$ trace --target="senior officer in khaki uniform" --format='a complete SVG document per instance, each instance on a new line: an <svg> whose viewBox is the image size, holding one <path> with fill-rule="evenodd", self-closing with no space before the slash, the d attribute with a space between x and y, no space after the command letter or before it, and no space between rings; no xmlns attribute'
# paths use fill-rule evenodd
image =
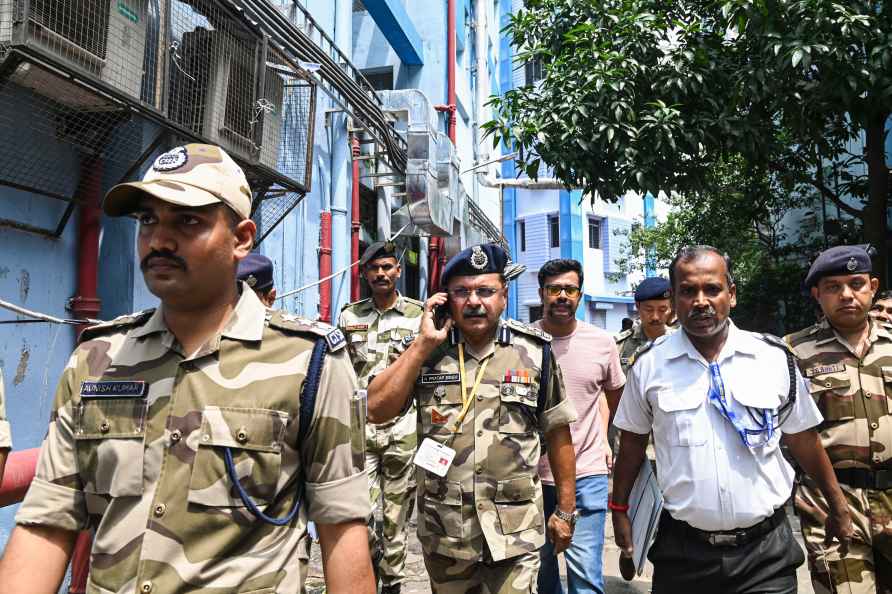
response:
<svg viewBox="0 0 892 594"><path fill-rule="evenodd" d="M575 520L575 458L568 425L576 418L549 347L549 335L513 320L499 320L508 299L504 273L509 257L498 245L476 245L454 256L443 269L442 283L449 293L438 293L426 301L419 334L394 364L381 371L369 384L369 419L376 423L395 416L415 399L418 407L419 451L417 455L419 496L419 536L433 590L436 594L470 593L507 594L535 592L539 559L537 550L544 544L546 529L537 463L540 453L539 431L544 434L557 489L557 511L547 521L547 532L558 553L568 546ZM434 312L443 305L447 320Z"/></svg>
<svg viewBox="0 0 892 594"><path fill-rule="evenodd" d="M344 306L339 317L338 325L347 338L349 353L361 387L365 388L372 370L384 368L396 360L402 341L418 332L423 311L421 302L401 295L395 287L401 273L394 242L375 242L365 250L359 262L363 276L372 293L372 297ZM368 473L370 495L373 509L381 505L383 522L381 545L383 556L375 568L382 584L381 594L398 594L405 579L405 563L407 552L407 526L415 495L414 467L412 463L417 443L415 411L413 406L404 414L382 424L368 423L366 427L366 469ZM373 543L377 536L373 529L370 536Z"/></svg>
<svg viewBox="0 0 892 594"><path fill-rule="evenodd" d="M804 283L819 304L825 316L825 320L785 338L799 359L799 367L824 418L818 430L848 504L855 528L854 536L847 555L842 556L837 545L826 545L823 519L827 514L827 503L811 478L805 476L797 493L796 504L808 553L813 586L817 594L834 593L871 594L892 592L892 327L867 315L879 282L871 276L872 262L864 246L837 246L820 253L811 267Z"/></svg>
<svg viewBox="0 0 892 594"><path fill-rule="evenodd" d="M89 528L95 532L87 591L96 594L285 593L299 590L300 572L296 548L309 518L318 525L329 592L371 594L374 590L365 526L369 510L364 469L362 401L351 397L357 385L339 331L265 308L246 284L236 283L236 265L250 251L257 228L249 218L251 194L242 170L219 147L192 144L159 156L143 181L115 186L102 205L108 216L137 215L139 263L149 290L162 300L160 308L127 316L86 331L63 372L34 481L16 517L17 524L0 565L0 588L6 592L57 593L78 531ZM323 361L313 413L301 415L302 387L310 369L311 352L319 340L327 340L330 351Z"/></svg>
<svg viewBox="0 0 892 594"><path fill-rule="evenodd" d="M10 422L9 424L6 416L5 397L2 370L0 370L0 482L2 482L6 461L10 450L12 446Z"/></svg>

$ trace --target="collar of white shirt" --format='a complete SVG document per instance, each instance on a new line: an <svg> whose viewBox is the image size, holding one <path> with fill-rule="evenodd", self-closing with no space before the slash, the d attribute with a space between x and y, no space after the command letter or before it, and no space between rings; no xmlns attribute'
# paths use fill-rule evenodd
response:
<svg viewBox="0 0 892 594"><path fill-rule="evenodd" d="M740 330L729 318L728 322L729 330L727 338L717 360L719 363L735 354L740 354L755 357L764 348L765 344L750 333ZM699 353L690 340L686 332L683 328L681 331L673 333L666 338L664 345L664 357L668 360L683 356L699 361L708 366L709 362Z"/></svg>

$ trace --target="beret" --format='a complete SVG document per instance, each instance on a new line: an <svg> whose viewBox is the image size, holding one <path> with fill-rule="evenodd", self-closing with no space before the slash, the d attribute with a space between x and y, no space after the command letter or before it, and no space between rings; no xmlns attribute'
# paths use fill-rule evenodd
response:
<svg viewBox="0 0 892 594"><path fill-rule="evenodd" d="M640 302L655 299L669 299L670 284L669 281L661 277L649 277L641 281L635 290L634 299L636 302Z"/></svg>
<svg viewBox="0 0 892 594"><path fill-rule="evenodd" d="M273 263L269 258L258 253L251 253L239 262L237 274L238 280L246 282L250 287L256 291L266 291L272 288L274 284L273 275Z"/></svg>
<svg viewBox="0 0 892 594"><path fill-rule="evenodd" d="M444 266L441 276L441 286L445 287L452 276L469 276L492 273L504 274L506 266L511 262L508 255L503 248L496 244L480 244L465 249L454 256Z"/></svg>
<svg viewBox="0 0 892 594"><path fill-rule="evenodd" d="M869 245L844 245L830 248L820 253L812 264L805 278L804 285L806 289L816 286L819 280L825 276L842 275L847 275L872 272L872 265L870 253L871 249Z"/></svg>
<svg viewBox="0 0 892 594"><path fill-rule="evenodd" d="M371 261L378 258L387 257L396 257L396 247L393 241L380 241L370 244L363 253L359 261L360 267L363 267Z"/></svg>

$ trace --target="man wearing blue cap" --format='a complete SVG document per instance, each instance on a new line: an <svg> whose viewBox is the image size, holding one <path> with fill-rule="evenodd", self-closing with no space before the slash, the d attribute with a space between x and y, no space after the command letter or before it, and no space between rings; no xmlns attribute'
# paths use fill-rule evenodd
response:
<svg viewBox="0 0 892 594"><path fill-rule="evenodd" d="M443 269L441 284L448 292L435 294L425 302L420 331L394 363L371 378L368 391L368 420L378 423L394 417L417 400L420 447L416 456L419 518L418 533L434 594L465 594L469 592L516 594L535 592L539 562L538 549L544 544L546 530L558 553L568 546L575 521L575 456L568 425L576 416L550 349L550 336L543 331L512 320L499 319L507 303L507 253L497 245L475 245L454 256ZM542 489L536 468L540 455L540 432L544 435L557 490L557 507L553 516L543 518Z"/></svg>
<svg viewBox="0 0 892 594"><path fill-rule="evenodd" d="M620 361L624 372L627 372L633 361L635 352L644 345L669 332L675 331L668 324L673 315L670 297L670 286L668 280L661 277L650 277L643 280L637 287L634 294L635 304L640 320L632 329L621 333L615 338L620 351Z"/></svg>
<svg viewBox="0 0 892 594"><path fill-rule="evenodd" d="M821 253L811 266L804 283L825 314L821 322L785 337L798 357L799 367L824 418L818 430L838 480L843 489L856 530L847 555L834 544L826 544L823 520L829 505L810 477L803 477L795 499L807 550L812 581L816 594L842 592L857 594L892 592L892 403L892 327L868 315L879 284L872 274L872 265L868 246L835 246Z"/></svg>
<svg viewBox="0 0 892 594"><path fill-rule="evenodd" d="M239 281L243 281L252 288L262 303L267 307L272 307L276 299L276 290L274 286L272 261L264 255L257 253L251 253L239 263L237 277Z"/></svg>

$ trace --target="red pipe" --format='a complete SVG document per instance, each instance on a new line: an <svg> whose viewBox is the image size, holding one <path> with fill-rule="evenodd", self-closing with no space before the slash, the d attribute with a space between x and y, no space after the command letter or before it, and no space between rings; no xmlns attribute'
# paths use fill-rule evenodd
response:
<svg viewBox="0 0 892 594"><path fill-rule="evenodd" d="M447 5L447 49L448 71L448 103L450 115L448 133L454 146L456 143L456 104L457 106L456 94L456 0L448 0Z"/></svg>
<svg viewBox="0 0 892 594"><path fill-rule="evenodd" d="M319 273L320 279L324 279L332 274L332 216L330 211L323 211L320 216L320 250ZM320 309L319 314L321 320L327 323L331 323L331 279L326 279L320 285Z"/></svg>
<svg viewBox="0 0 892 594"><path fill-rule="evenodd" d="M356 263L359 259L360 208L360 191L359 168L360 144L358 138L354 135L351 142L352 154L352 191L351 214L351 262ZM354 264L351 268L351 302L359 301L360 293L360 272L358 264Z"/></svg>
<svg viewBox="0 0 892 594"><path fill-rule="evenodd" d="M89 565L92 542L91 531L81 531L78 535L73 551L71 561L71 582L68 590L69 594L85 594L87 578L89 573Z"/></svg>
<svg viewBox="0 0 892 594"><path fill-rule="evenodd" d="M0 507L5 507L22 501L34 477L40 448L31 449L11 452L8 456L2 481L0 485Z"/></svg>
<svg viewBox="0 0 892 594"><path fill-rule="evenodd" d="M77 268L77 294L70 299L69 306L75 317L80 319L97 318L101 308L101 302L97 294L98 278L99 242L101 226L101 213L100 206L102 197L101 184L103 162L100 158L92 157L83 160L80 171L80 192L81 204L79 212ZM82 331L86 326L78 326L78 332Z"/></svg>

